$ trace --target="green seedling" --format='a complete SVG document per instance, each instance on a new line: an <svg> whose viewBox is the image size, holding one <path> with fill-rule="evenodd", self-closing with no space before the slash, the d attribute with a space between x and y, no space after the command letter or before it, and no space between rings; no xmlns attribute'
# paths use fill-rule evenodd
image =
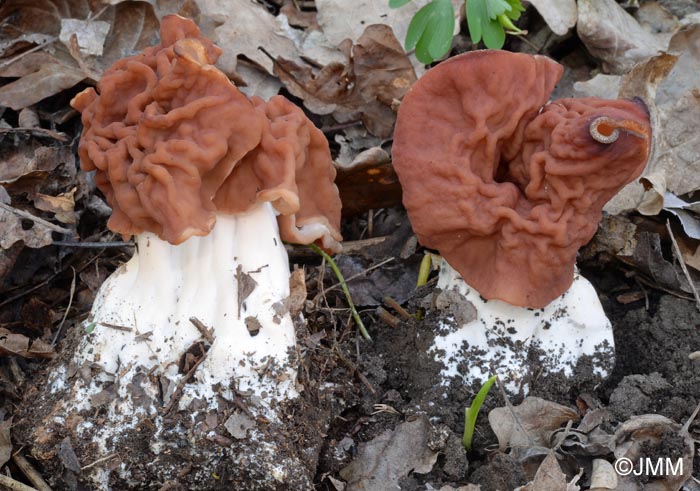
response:
<svg viewBox="0 0 700 491"><path fill-rule="evenodd" d="M405 49L409 51L415 48L416 58L423 63L428 64L444 56L450 50L455 24L455 15L452 0L432 0L415 14L409 25L405 41ZM492 49L499 49L503 47L506 33L513 34L524 34L524 32L515 26L513 21L517 20L525 9L519 0L466 0L466 16L472 42L476 44L483 40L485 47ZM390 8L400 8L412 0L389 0Z"/></svg>
<svg viewBox="0 0 700 491"><path fill-rule="evenodd" d="M464 447L467 451L471 451L473 436L477 418L484 401L491 387L497 379L497 375L494 375L487 380L482 386L476 396L471 406L465 410L465 421L463 438L462 442Z"/></svg>
<svg viewBox="0 0 700 491"><path fill-rule="evenodd" d="M431 268L432 262L432 254L426 252L420 264L416 286L418 288L427 284Z"/></svg>
<svg viewBox="0 0 700 491"><path fill-rule="evenodd" d="M328 263L336 276L346 297L351 312L361 334L367 341L372 341L372 339L365 327L355 307L346 282L339 268L330 255L329 255L315 244L310 244L309 247L324 258Z"/></svg>

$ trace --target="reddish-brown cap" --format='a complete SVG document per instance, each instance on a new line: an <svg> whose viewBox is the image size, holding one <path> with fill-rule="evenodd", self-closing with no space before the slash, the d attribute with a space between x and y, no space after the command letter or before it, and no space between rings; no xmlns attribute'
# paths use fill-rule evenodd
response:
<svg viewBox="0 0 700 491"><path fill-rule="evenodd" d="M79 148L82 169L95 172L95 181L114 210L107 226L126 236L149 230L175 245L194 235L207 235L214 225L216 212L233 213L242 212L257 202L271 201L279 213L283 240L305 243L318 241L330 250L337 249L339 240L340 201L334 181L335 172L326 140L300 110L287 101L276 97L267 104L260 100L251 101L235 87L223 73L213 66L222 51L203 36L193 21L172 14L161 21L161 44L135 56L120 60L106 71L95 89L87 89L73 98L72 105L81 112L84 128Z"/></svg>
<svg viewBox="0 0 700 491"><path fill-rule="evenodd" d="M393 162L404 191L403 201L421 244L437 250L486 299L501 299L514 305L541 308L560 295L571 285L577 250L594 236L603 206L620 188L640 175L648 157L651 135L648 113L642 103L631 101L606 101L595 99L566 99L545 105L562 72L562 66L545 57L486 50L457 56L428 71L409 91L400 105L393 143Z"/></svg>

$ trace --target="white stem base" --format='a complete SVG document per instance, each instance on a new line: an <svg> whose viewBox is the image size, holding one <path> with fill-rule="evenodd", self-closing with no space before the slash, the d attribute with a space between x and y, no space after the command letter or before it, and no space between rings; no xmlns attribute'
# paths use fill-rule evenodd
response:
<svg viewBox="0 0 700 491"><path fill-rule="evenodd" d="M295 385L297 368L295 327L285 302L289 296L289 268L287 254L279 237L275 212L269 203L263 203L244 214L218 217L213 231L207 237L193 237L176 247L147 232L137 236L137 253L109 277L99 291L90 317L84 326L89 333L82 338L70 366L54 372L50 380L52 394L61 398L62 409L54 416L69 422L69 415L92 414L99 408L105 411L99 427L88 419L77 425L76 433L95 442L103 455L116 451L120 436L149 420L156 435L147 442L155 455L160 454L169 443L157 436L174 429L164 416L166 407L173 406L172 413L188 414L196 430L187 436L193 441L216 436L214 428L221 434L221 418L227 419L230 409L217 414L221 400L230 408L234 400L243 400L250 416L272 422L283 420L279 404L299 395ZM203 334L190 321L194 316L212 331L213 342L186 384L182 384L185 373L181 366L188 350L199 342L208 345ZM260 438L254 419L247 417L250 427L242 432L253 440ZM201 356L201 349L192 349L189 367ZM270 442L261 441L259 448L269 453Z"/></svg>
<svg viewBox="0 0 700 491"><path fill-rule="evenodd" d="M461 377L465 382L484 381L496 373L511 393L528 392L528 387L524 382L533 370L541 370L542 375L557 373L570 377L576 364L584 357L590 357L594 375L604 378L614 363L614 341L612 327L604 312L593 286L576 272L571 288L542 309L532 309L514 306L499 300L484 300L443 258L437 287L444 291L455 291L475 307L476 319L454 327L454 319L441 325L433 346L436 359L444 364L442 375L446 381L449 377ZM533 348L538 355L536 360L531 359Z"/></svg>

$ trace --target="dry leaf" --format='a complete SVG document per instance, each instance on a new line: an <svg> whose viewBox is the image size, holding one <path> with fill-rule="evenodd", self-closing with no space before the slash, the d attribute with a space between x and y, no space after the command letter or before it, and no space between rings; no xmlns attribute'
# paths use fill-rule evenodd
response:
<svg viewBox="0 0 700 491"><path fill-rule="evenodd" d="M592 465L590 491L604 491L617 489L618 483L618 477L611 463L603 459L594 459Z"/></svg>
<svg viewBox="0 0 700 491"><path fill-rule="evenodd" d="M562 36L566 34L572 27L576 25L578 14L575 0L528 0L536 9L553 32L558 35Z"/></svg>
<svg viewBox="0 0 700 491"><path fill-rule="evenodd" d="M49 345L38 339L32 341L24 335L13 333L4 328L0 328L0 355L11 356L21 356L27 358L51 358L54 354L53 348Z"/></svg>
<svg viewBox="0 0 700 491"><path fill-rule="evenodd" d="M0 425L0 466L4 466L10 459L12 455L13 446L11 440L11 436L12 418L1 422Z"/></svg>
<svg viewBox="0 0 700 491"><path fill-rule="evenodd" d="M357 41L363 34L366 26L381 24L390 26L396 38L403 44L410 23L416 12L431 0L415 0L397 9L389 8L389 1L373 0L357 0L350 2L346 0L316 0L317 20L322 29L325 36L332 45L338 45L346 39ZM424 66L412 54L411 61L418 75L424 73ZM457 17L463 4L463 0L451 0ZM459 18L455 24L455 35L459 30Z"/></svg>
<svg viewBox="0 0 700 491"><path fill-rule="evenodd" d="M639 269L649 275L655 283L667 289L684 291L688 293L692 291L689 284L681 269L664 258L659 235L655 233L643 231L638 234L637 243L633 256L633 260Z"/></svg>
<svg viewBox="0 0 700 491"><path fill-rule="evenodd" d="M438 452L432 449L429 443L433 439L434 429L425 415L420 415L416 419L402 423L393 430L387 430L369 442L359 444L357 456L352 463L340 471L340 475L347 483L347 491L354 491L374 489L399 489L399 479L407 475L411 472L423 474L430 472L437 459Z"/></svg>
<svg viewBox="0 0 700 491"><path fill-rule="evenodd" d="M303 99L306 107L316 114L333 114L338 121L344 122L361 119L370 133L382 138L388 138L391 134L396 115L391 106L394 99L401 99L416 79L415 73L401 46L387 25L370 25L355 44L346 41L342 46L347 62L327 64L315 75L309 66L301 66L293 61L279 57L275 66L275 72L293 95Z"/></svg>
<svg viewBox="0 0 700 491"><path fill-rule="evenodd" d="M526 397L520 405L512 408L502 407L491 410L488 417L490 424L499 441L499 446L502 451L509 447L532 446L548 446L551 434L563 425L569 421L578 421L579 417L578 412L571 408L536 397Z"/></svg>
<svg viewBox="0 0 700 491"><path fill-rule="evenodd" d="M52 235L52 230L44 225L24 218L13 212L14 208L4 204L0 206L0 248L5 249L9 248L18 241L23 241L26 246L32 248L39 248L49 245L53 242Z"/></svg>
<svg viewBox="0 0 700 491"><path fill-rule="evenodd" d="M665 50L667 45L661 37L652 34L640 26L638 22L613 0L578 0L578 15L577 32L581 40L591 54L602 60L607 72L615 73L623 73L629 70L634 64L654 56Z"/></svg>
<svg viewBox="0 0 700 491"><path fill-rule="evenodd" d="M693 467L694 444L689 435L680 433L680 426L664 416L656 414L634 416L626 421L616 430L615 435L616 448L614 454L617 459L628 459L636 469L640 467L639 460L644 457L648 457L657 447L662 453L654 454L663 459L669 459L675 466L682 459L681 472L656 477L647 475L635 476L634 473L619 477L619 486L615 489L654 491L678 491L681 486L691 475ZM657 459L650 459L655 464ZM670 447L675 450L669 452Z"/></svg>
<svg viewBox="0 0 700 491"><path fill-rule="evenodd" d="M56 197L38 193L33 198L35 207L40 210L54 213L57 220L63 223L72 224L76 224L76 215L74 210L75 202L74 198L77 188L75 187L68 192L55 196Z"/></svg>
<svg viewBox="0 0 700 491"><path fill-rule="evenodd" d="M99 56L103 54L103 50L106 38L111 26L107 22L96 20L68 19L61 19L61 30L59 36L59 40L68 47L70 47L72 37L75 36L81 53L84 55L94 55Z"/></svg>
<svg viewBox="0 0 700 491"><path fill-rule="evenodd" d="M213 42L223 48L223 53L217 64L226 74L236 73L237 58L242 55L272 73L274 62L258 48L262 47L275 57L281 56L298 61L297 48L292 40L285 34L281 19L274 16L258 3L247 0L198 0L201 13L201 24L205 35L210 36Z"/></svg>
<svg viewBox="0 0 700 491"><path fill-rule="evenodd" d="M568 491L566 475L562 472L554 452L550 452L540 465L534 477L533 481L524 486L518 488L514 491Z"/></svg>
<svg viewBox="0 0 700 491"><path fill-rule="evenodd" d="M94 12L88 0L8 0L0 8L0 18L6 19L0 31L8 41L1 43L3 58L0 58L0 74L6 76L13 71L22 73L21 78L0 88L0 104L18 110L71 87L86 78L98 78L105 69L117 60L133 54L157 42L159 24L152 5L144 2L127 2L105 9L98 20L87 23L87 19L103 9L102 5L96 3ZM55 42L63 32L62 40L70 47L74 34L80 53L79 61L72 56L70 50ZM28 39L36 45L46 44L42 52L19 56L20 52L29 48ZM99 43L103 45L102 56L93 56L98 50ZM77 26L76 22L85 26L76 33L71 30ZM106 37L103 42L100 38L103 33ZM19 67L15 69L13 65L18 63Z"/></svg>

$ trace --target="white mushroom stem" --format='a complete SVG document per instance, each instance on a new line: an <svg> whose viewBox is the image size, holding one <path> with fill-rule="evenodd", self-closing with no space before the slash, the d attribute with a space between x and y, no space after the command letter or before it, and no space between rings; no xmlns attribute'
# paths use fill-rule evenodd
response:
<svg viewBox="0 0 700 491"><path fill-rule="evenodd" d="M219 215L213 231L205 237L193 237L178 246L171 245L151 233L143 233L136 238L137 250L132 259L120 267L101 287L86 326L88 330L73 360L78 367L92 366L93 375L86 388L84 403L107 382L114 381L128 405L130 384L137 373L149 373L161 378L163 404L167 404L185 375L179 365L186 351L201 340L207 346L204 335L189 320L194 317L210 328L213 340L203 362L198 366L178 401L181 409L197 398L215 405L217 396L231 397L231 387L242 393L257 395L265 407L272 400L281 401L298 395L295 388L296 365L294 361L295 335L294 325L285 305L289 292L289 270L287 254L279 237L275 213L269 203L263 203L245 213L234 216ZM194 349L195 360L202 353Z"/></svg>
<svg viewBox="0 0 700 491"><path fill-rule="evenodd" d="M466 382L484 382L490 375L497 374L510 392L517 393L527 375L533 375L533 370L543 375L559 373L569 377L582 357L589 357L595 376L606 377L614 360L614 342L612 328L592 285L576 271L572 287L541 310L514 306L499 300L485 300L443 259L441 264L438 286L446 297L442 300L455 302L453 291L475 308L462 308L461 319L456 319L454 315L446 321L442 321L433 345L434 356L445 365L442 374L445 382L452 377L462 378ZM534 360L527 352L533 349L537 355ZM523 386L526 394L529 387Z"/></svg>

